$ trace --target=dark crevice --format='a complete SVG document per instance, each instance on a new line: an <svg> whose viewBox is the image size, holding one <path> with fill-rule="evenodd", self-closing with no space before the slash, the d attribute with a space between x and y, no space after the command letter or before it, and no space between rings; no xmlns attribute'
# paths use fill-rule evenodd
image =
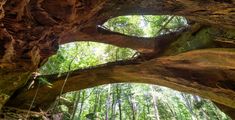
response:
<svg viewBox="0 0 235 120"><path fill-rule="evenodd" d="M234 2L231 0L213 0L216 2L223 3L232 4Z"/></svg>
<svg viewBox="0 0 235 120"><path fill-rule="evenodd" d="M3 39L0 39L0 58L2 58L5 53L6 50L5 45L7 42L8 41L10 41L10 39L6 37L3 37Z"/></svg>
<svg viewBox="0 0 235 120"><path fill-rule="evenodd" d="M229 89L235 91L235 82L230 80L225 80L227 81L221 81L217 84L220 88L221 87L225 89Z"/></svg>

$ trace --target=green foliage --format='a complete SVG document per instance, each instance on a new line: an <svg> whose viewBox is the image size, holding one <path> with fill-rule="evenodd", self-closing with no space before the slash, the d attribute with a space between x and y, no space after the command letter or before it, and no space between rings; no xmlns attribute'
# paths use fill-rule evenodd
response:
<svg viewBox="0 0 235 120"><path fill-rule="evenodd" d="M85 101L79 100L78 108L76 110L75 119L85 120L88 116L99 119L105 119L108 115L108 119L112 120L115 119L120 119L119 104L121 102L122 119L129 120L133 120L133 115L136 120L155 120L156 119L153 100L153 95L157 97L157 104L158 114L161 120L229 120L229 118L224 114L209 101L198 97L183 93L186 98L181 95L182 93L172 90L168 88L157 86L153 86L155 91L151 91L151 85L141 84L113 84L111 85L105 85L93 88L80 91L81 92L85 92L86 94L80 96L80 98L85 97ZM72 97L76 92L72 92L64 95L70 102L76 100ZM67 106L65 114L70 114L67 112L74 109L71 107ZM203 105L201 107L195 106L198 102ZM78 118L78 114L81 110L82 114ZM189 101L190 105L187 105L186 101ZM81 104L83 104L83 108L81 108Z"/></svg>
<svg viewBox="0 0 235 120"><path fill-rule="evenodd" d="M213 105L213 103L200 97L178 92L164 87L141 84L113 84L111 85L105 85L76 92L67 93L62 96L67 102L60 101L60 105L56 108L58 112L63 112L64 116L64 120L74 119L75 120L83 120L88 119L93 120L97 119L102 120L106 119L111 120L121 119L126 120L154 120L158 119L165 120L229 120L229 118ZM112 61L127 59L129 59L134 55L135 51L130 49L120 48L114 46L91 42L80 42L78 43L73 43L62 45L56 55L52 56L44 66L40 70L41 74L45 74L62 73L68 71L94 66ZM123 16L121 17L115 18L108 21L103 26L110 30L125 34L127 35L143 37L151 37L177 30L181 27L186 25L186 20L181 17L176 16L166 25L167 21L173 17L171 16ZM197 44L195 41L186 41L182 40L182 45L203 44L207 44L208 40ZM40 78L40 81L44 84L51 85L47 80ZM203 38L197 37L194 39L205 39ZM209 38L208 36L204 36L205 38ZM182 37L188 37L187 35Z"/></svg>
<svg viewBox="0 0 235 120"><path fill-rule="evenodd" d="M40 68L40 73L43 74L50 74L67 72L67 71L84 68L92 66L96 66L96 65L105 63L109 61L115 61L119 59L126 59L130 58L133 54L134 50L129 49L125 48L120 48L110 45L100 43L90 42L79 42L75 43L71 43L63 45L59 49L57 54L49 58L49 59L45 65ZM118 56L118 59L115 58ZM72 60L72 65L71 63Z"/></svg>
<svg viewBox="0 0 235 120"><path fill-rule="evenodd" d="M166 22L173 16L154 16L150 15L148 16L143 16L145 24L148 26L149 26L147 30L149 34L148 36L153 37L153 36L157 36L161 34L163 34L174 31L178 30L179 28L186 25L187 24L185 19L182 17L178 16L174 16L174 17L167 25ZM167 26L164 26L165 25ZM160 31L161 30L163 31Z"/></svg>
<svg viewBox="0 0 235 120"><path fill-rule="evenodd" d="M39 80L39 84L42 85L47 85L49 87L53 86L52 85L46 78L40 77L37 79Z"/></svg>
<svg viewBox="0 0 235 120"><path fill-rule="evenodd" d="M145 37L152 37L156 36L170 32L175 31L184 26L187 24L185 19L183 17L175 16L174 17L174 18L167 23L167 21L173 16L157 16L147 15L145 16L122 16L115 18L111 19L104 24L105 27L113 31L121 33L132 36Z"/></svg>
<svg viewBox="0 0 235 120"><path fill-rule="evenodd" d="M105 27L113 31L125 34L132 36L140 36L138 37L144 36L145 32L144 34L144 29L142 29L141 23L142 25L142 21L141 17L137 16L120 16L120 17L112 19L111 19L104 24ZM134 28L136 29L133 29Z"/></svg>

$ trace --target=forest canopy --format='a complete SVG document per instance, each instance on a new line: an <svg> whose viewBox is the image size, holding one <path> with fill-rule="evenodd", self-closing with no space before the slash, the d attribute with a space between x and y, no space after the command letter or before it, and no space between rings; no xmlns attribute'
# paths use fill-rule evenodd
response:
<svg viewBox="0 0 235 120"><path fill-rule="evenodd" d="M196 0L192 1L182 0L60 0L1 0L0 5L0 100L1 119L25 119L37 116L59 119L64 117L71 119L75 117L81 117L89 119L95 118L97 114L107 119L115 115L120 119L125 118L137 119L143 117L150 117L168 119L160 115L160 94L155 97L149 97L150 104L146 105L141 96L135 95L139 85L132 85L128 83L141 83L150 84L149 87L140 87L155 92L146 92L151 96L159 90L155 85L164 86L184 93L177 96L175 106L181 105L181 111L173 112L169 109L167 116L171 117L197 119L215 117L215 119L227 119L214 105L235 120L235 52L234 48L235 32L235 18L234 14L235 8L235 0L212 0L206 1ZM87 112L71 107L65 103L75 106L88 105L89 111ZM87 99L93 102L90 107L83 99L84 94L91 93ZM148 113L139 113L145 106L153 106ZM78 91L70 94L74 99L67 98L67 93ZM100 111L103 105L108 112ZM102 85L108 85L108 87L94 88ZM114 103L113 109L109 103ZM81 92L89 88L88 92ZM101 90L114 94L107 94ZM12 117L9 113L16 113ZM186 95L191 92L192 96ZM212 100L208 103L206 99Z"/></svg>
<svg viewBox="0 0 235 120"><path fill-rule="evenodd" d="M91 119L102 119L111 120L115 119L138 120L170 120L174 119L179 120L201 120L203 119L212 120L216 119L221 120L229 120L229 118L216 107L211 101L201 98L198 96L172 90L172 89L154 85L123 83L118 84L111 84L73 92L71 92L61 95L50 109L52 110L54 114L62 114L63 119L68 120L72 119L76 120ZM134 50L126 48L122 48L100 43L90 42L77 42L73 43L70 43L60 46L57 54L49 58L48 62L40 68L40 74L53 74L57 73L60 77L61 73L72 71L78 69L85 69L85 68L116 61L132 59L140 54ZM179 30L181 28L187 26L186 20L182 17L170 16L123 16L121 17L114 18L108 21L102 26L106 29L126 35L144 37L153 37L173 31ZM52 87L53 87L53 84L48 84Z"/></svg>

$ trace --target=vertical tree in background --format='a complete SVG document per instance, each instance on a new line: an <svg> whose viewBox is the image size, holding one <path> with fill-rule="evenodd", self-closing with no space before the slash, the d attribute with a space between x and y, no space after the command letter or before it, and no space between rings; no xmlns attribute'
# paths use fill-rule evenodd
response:
<svg viewBox="0 0 235 120"><path fill-rule="evenodd" d="M151 92L153 104L154 112L155 118L156 120L160 120L159 115L157 102L158 100L156 95L155 92L154 86L151 86Z"/></svg>
<svg viewBox="0 0 235 120"><path fill-rule="evenodd" d="M78 101L74 100L74 109L76 110L77 105L77 116L75 111L71 112L71 119L83 119L88 118L95 119L101 119L112 120L116 118L123 119L133 119L131 120L146 119L152 120L156 119L158 120L185 119L211 119L207 115L203 115L208 113L201 114L200 109L199 112L195 110L195 102L196 96L192 97L183 93L181 94L177 93L176 95L172 94L161 98L161 95L166 94L163 92L172 92L155 86L151 86L126 84L116 84L112 85L109 85L105 87L101 87L93 88L89 90L85 91L81 91L79 94L80 98L76 98ZM57 59L57 56L53 57L43 68L42 71L49 74L53 67L59 69L57 65L58 63L65 68L64 70L60 67L60 71L62 72L67 70L66 67L71 59L67 58L73 58L73 54L79 52L79 57L74 60L78 62L76 62L72 65L72 69L76 69L77 66L82 68L109 61L116 61L133 57L136 52L128 49L118 48L113 46L109 46L99 45L95 43L89 42L75 45L76 46L80 46L76 49L72 49L72 52L66 55L62 54L69 51L69 46L74 46L74 45L70 45L63 47L58 51L62 51L58 56L58 58L64 58L62 59ZM177 17L171 20L178 21L175 26L173 23L164 21L173 18L169 16L158 17L150 16L133 17L129 16L127 17L122 17L108 21L104 26L124 34L135 35L150 36L153 34L161 34L159 33L153 33L160 30L162 35L167 31L176 29L180 25L181 25L185 22ZM153 26L155 22L159 21L160 18L160 23L168 23L164 26L166 30L161 30L161 28L157 29L153 27L147 28L148 32L144 32L142 28L143 23L146 26ZM75 98L78 94L79 93L73 93ZM98 53L103 50L104 50L104 53ZM151 20L151 22L147 24L146 22ZM133 22L138 24L141 26L131 23ZM217 113L209 115L209 116L213 116ZM216 119L226 119L222 117ZM137 29L129 29L133 27ZM209 107L205 109L213 109ZM68 63L63 61L68 60ZM56 64L49 64L50 62Z"/></svg>

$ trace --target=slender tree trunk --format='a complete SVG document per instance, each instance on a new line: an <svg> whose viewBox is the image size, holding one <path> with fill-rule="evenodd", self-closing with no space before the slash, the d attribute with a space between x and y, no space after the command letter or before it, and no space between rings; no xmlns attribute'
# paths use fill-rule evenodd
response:
<svg viewBox="0 0 235 120"><path fill-rule="evenodd" d="M99 103L98 104L99 100L99 92L98 88L94 88L95 90L95 97L94 101L93 110L92 112L95 114L97 112L97 108Z"/></svg>
<svg viewBox="0 0 235 120"><path fill-rule="evenodd" d="M74 103L74 107L73 112L71 118L71 120L74 120L76 112L77 112L78 103L80 102L81 92L80 90L79 92L77 92L75 93L76 99Z"/></svg>
<svg viewBox="0 0 235 120"><path fill-rule="evenodd" d="M98 111L96 112L101 112L102 111L103 99L102 98L103 94L99 92L98 97L98 101L99 99L98 104Z"/></svg>
<svg viewBox="0 0 235 120"><path fill-rule="evenodd" d="M109 84L108 87L107 95L106 104L106 109L105 116L105 120L109 120L109 116L110 108L111 104L110 106L111 102L111 99L110 101L111 97L111 84ZM110 120L112 116L111 114L110 118Z"/></svg>
<svg viewBox="0 0 235 120"><path fill-rule="evenodd" d="M122 120L122 111L121 98L121 89L119 85L120 84L117 84L116 89L117 97L119 110L119 120Z"/></svg>
<svg viewBox="0 0 235 120"><path fill-rule="evenodd" d="M177 115L174 109L172 109L172 105L171 107L168 103L165 103L165 107L166 105L170 111L172 115L173 119L177 119Z"/></svg>
<svg viewBox="0 0 235 120"><path fill-rule="evenodd" d="M151 93L153 100L152 98L153 102L153 105L155 118L156 120L160 120L159 115L157 104L157 96L155 94L154 86L151 86Z"/></svg>
<svg viewBox="0 0 235 120"><path fill-rule="evenodd" d="M203 107L198 108L199 109L199 115L202 114L203 116L201 116L207 120L209 119L209 117L203 108ZM201 99L198 96L195 95L193 95L193 99L196 104L200 103L201 104L200 102L202 102ZM198 116L197 113L196 116ZM200 119L200 116L199 116L199 119ZM198 117L197 117L198 118Z"/></svg>
<svg viewBox="0 0 235 120"><path fill-rule="evenodd" d="M82 94L81 103L78 116L78 119L81 120L81 115L83 111L83 106L85 101L85 97L86 93L85 95L86 91L84 90L83 89Z"/></svg>
<svg viewBox="0 0 235 120"><path fill-rule="evenodd" d="M184 100L186 103L186 105L185 105L187 109L188 109L191 114L192 118L192 120L197 120L197 117L193 110L193 106L190 101L184 93L181 93L181 95L184 99Z"/></svg>
<svg viewBox="0 0 235 120"><path fill-rule="evenodd" d="M0 8L2 12L0 13L1 25L1 58L1 77L2 79L0 85L1 91L0 95L3 100L0 101L0 106L1 108L16 90L24 86L30 73L38 68L47 59L57 51L58 44L70 42L77 40L94 40L89 38L95 38L96 41L127 47L130 42L129 47L141 51L153 51L151 50L157 46L154 44L146 44L142 38L138 40L130 40L130 37L120 37L114 40L113 36L106 37L102 34L91 34L93 33L97 33L96 26L101 24L110 18L110 16L115 17L123 15L157 15L161 14L176 15L180 15L188 17L191 19L204 24L214 25L218 27L224 27L234 29L235 24L234 9L234 0L213 0L209 1L197 0L164 0L160 1L154 0L135 0L134 2L131 0L122 1L118 0L91 0L88 2L83 2L87 0L81 0L77 1L73 0L9 0L2 0ZM205 97L210 98L216 102L235 108L235 103L231 104L234 96L234 79L227 78L231 73L233 71L229 71L227 75L223 68L222 73L227 81L217 88L216 87L218 81L214 79L212 78L215 74L202 75L203 72L197 74L198 82L191 81L195 79L194 74L190 74L192 79L189 79L180 83L178 84L189 83L190 88L189 92L195 93L197 91ZM200 87L193 87L192 83L196 82ZM200 88L204 85L211 85L211 83L215 83L211 86L207 86L207 88ZM227 93L218 93L218 91L222 91L226 88ZM230 101L227 99L223 101L223 97L228 98L231 96ZM210 91L217 91L213 94L210 94ZM104 41L96 39L106 38ZM206 80L210 81L213 79L213 82L205 82ZM221 86L225 86L225 88L220 89ZM205 79L202 79L206 76L210 76ZM221 67L217 65L216 69ZM173 86L168 84L165 86ZM32 98L30 94L28 98ZM232 89L227 90L227 87ZM83 6L80 8L80 4ZM150 43L156 43L151 41ZM203 92L200 90L206 90ZM24 102L29 100L23 100ZM163 77L168 78L169 76ZM223 81L222 77L220 80ZM20 70L16 72L15 70Z"/></svg>
<svg viewBox="0 0 235 120"><path fill-rule="evenodd" d="M220 120L220 113L219 115L218 110L216 106L212 103L213 108L210 109L213 109L214 107L215 112L214 110L215 116L218 120Z"/></svg>
<svg viewBox="0 0 235 120"><path fill-rule="evenodd" d="M128 93L126 94L125 95L126 98L132 112L132 118L131 116L132 120L136 120L136 107L135 102L132 102L136 100L135 99L132 94L131 91L130 89L130 91L129 95ZM132 88L133 87L129 84L127 85L129 90L130 88L131 90Z"/></svg>
<svg viewBox="0 0 235 120"><path fill-rule="evenodd" d="M111 120L113 120L113 117L116 117L116 102L115 97L116 99L115 93L116 89L115 91L116 85L115 84L111 86L115 86L111 88L113 88L112 91L112 99L111 112L111 117L110 115Z"/></svg>
<svg viewBox="0 0 235 120"><path fill-rule="evenodd" d="M131 95L129 101L130 102L132 113L132 120L136 120L136 109L134 104L136 103L133 103L132 99L133 101L134 99Z"/></svg>
<svg viewBox="0 0 235 120"><path fill-rule="evenodd" d="M126 94L126 98L132 112L132 114L130 118L132 118L132 120L136 120L136 111L134 106L136 106L134 104L136 103L133 103L134 97L133 99L132 95L130 95Z"/></svg>
<svg viewBox="0 0 235 120"><path fill-rule="evenodd" d="M202 108L200 110L203 114L205 119L208 120L210 120L210 118L207 112Z"/></svg>
<svg viewBox="0 0 235 120"><path fill-rule="evenodd" d="M146 104L147 108L147 114L151 115L149 114L151 114L150 108L151 108L149 104L150 102L146 100L147 102L147 106ZM149 119L151 120L151 118Z"/></svg>
<svg viewBox="0 0 235 120"><path fill-rule="evenodd" d="M146 109L146 105L143 105L144 115L143 114L143 119L146 120L147 118L147 113L146 115L147 110Z"/></svg>

